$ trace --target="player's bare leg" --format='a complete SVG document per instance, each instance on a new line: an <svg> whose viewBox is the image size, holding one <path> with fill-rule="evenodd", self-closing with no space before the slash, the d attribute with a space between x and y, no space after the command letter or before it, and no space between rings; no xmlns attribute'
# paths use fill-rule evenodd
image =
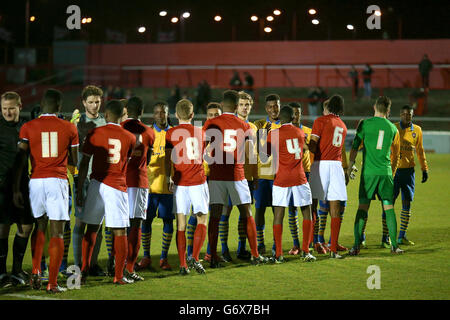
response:
<svg viewBox="0 0 450 320"><path fill-rule="evenodd" d="M312 217L311 206L310 205L301 207L302 217L303 215L302 230L303 234L302 245L302 258L307 262L315 261L316 259L309 251L309 244L311 240L311 234L313 231L313 227L314 223Z"/></svg>
<svg viewBox="0 0 450 320"><path fill-rule="evenodd" d="M252 215L251 210L250 204L242 204L237 206L239 211L241 215L245 215L246 219L247 235L252 254L251 261L252 264L256 264L267 263L268 259L260 255L258 251L257 239L256 230L256 226L255 221Z"/></svg>
<svg viewBox="0 0 450 320"><path fill-rule="evenodd" d="M274 258L274 262L277 263L281 263L285 262L285 260L283 256L282 245L282 241L283 221L286 207L274 206L274 211L273 232L276 249Z"/></svg>
<svg viewBox="0 0 450 320"><path fill-rule="evenodd" d="M185 275L189 274L189 269L187 265L186 256L186 238L185 234L186 226L186 216L182 213L177 213L176 216L177 231L176 238L177 249L179 258L180 266L180 275Z"/></svg>
<svg viewBox="0 0 450 320"><path fill-rule="evenodd" d="M217 252L217 247L219 228L219 224L223 208L223 204L219 204L211 204L210 214L210 218L208 226L208 241L210 246L211 258L211 267L214 268L221 267L220 261Z"/></svg>
<svg viewBox="0 0 450 320"><path fill-rule="evenodd" d="M205 270L199 260L200 251L205 241L206 235L207 225L206 227L207 221L207 213L196 212L197 223L197 227L194 234L193 257L190 261L190 267L195 269L199 274L205 274Z"/></svg>
<svg viewBox="0 0 450 320"><path fill-rule="evenodd" d="M143 281L144 279L143 277L134 272L136 262L140 247L141 239L141 228L143 219L138 218L130 219L130 224L129 233L127 238L128 242L128 253L126 263L126 276L131 279L135 281Z"/></svg>
<svg viewBox="0 0 450 320"><path fill-rule="evenodd" d="M341 206L340 201L329 201L330 210L331 218L331 238L330 255L332 258L336 258L338 259L343 257L339 255L337 253L337 245L339 236L340 228L340 214Z"/></svg>
<svg viewBox="0 0 450 320"><path fill-rule="evenodd" d="M49 247L50 262L49 263L49 281L47 287L47 293L59 293L68 290L59 286L57 282L57 278L59 271L60 266L63 258L64 250L64 228L66 221L64 220L50 220L50 235L51 237Z"/></svg>

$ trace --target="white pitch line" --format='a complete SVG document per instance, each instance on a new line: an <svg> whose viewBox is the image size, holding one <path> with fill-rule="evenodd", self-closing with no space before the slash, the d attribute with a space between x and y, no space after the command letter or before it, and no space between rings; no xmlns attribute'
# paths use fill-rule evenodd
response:
<svg viewBox="0 0 450 320"><path fill-rule="evenodd" d="M18 298L36 300L72 300L70 299L65 299L53 298L41 296L37 296L20 294L5 294L4 296L16 297Z"/></svg>

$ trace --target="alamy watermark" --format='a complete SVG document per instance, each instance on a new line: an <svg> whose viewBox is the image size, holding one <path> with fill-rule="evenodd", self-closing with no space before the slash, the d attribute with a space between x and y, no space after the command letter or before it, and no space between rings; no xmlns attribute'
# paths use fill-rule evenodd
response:
<svg viewBox="0 0 450 320"><path fill-rule="evenodd" d="M381 270L379 266L375 265L369 265L366 271L367 274L370 274L366 282L367 288L370 290L377 289L381 289Z"/></svg>

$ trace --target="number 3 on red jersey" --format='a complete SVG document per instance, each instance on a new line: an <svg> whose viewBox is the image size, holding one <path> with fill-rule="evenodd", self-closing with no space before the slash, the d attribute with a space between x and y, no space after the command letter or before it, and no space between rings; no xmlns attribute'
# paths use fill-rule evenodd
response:
<svg viewBox="0 0 450 320"><path fill-rule="evenodd" d="M109 138L108 140L108 144L112 146L113 146L113 148L109 148L109 156L107 160L107 162L112 164L116 164L120 161L121 141L118 139L113 139Z"/></svg>

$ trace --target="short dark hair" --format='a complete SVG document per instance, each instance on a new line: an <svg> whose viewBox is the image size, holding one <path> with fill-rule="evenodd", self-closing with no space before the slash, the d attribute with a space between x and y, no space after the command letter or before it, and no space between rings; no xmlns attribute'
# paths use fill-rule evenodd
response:
<svg viewBox="0 0 450 320"><path fill-rule="evenodd" d="M142 111L143 113L144 105L143 100L139 97L136 96L129 98L126 104L127 112L130 114L137 116L141 115Z"/></svg>
<svg viewBox="0 0 450 320"><path fill-rule="evenodd" d="M302 110L302 108L301 103L297 102L292 102L288 103L289 106L293 108L297 108L301 110Z"/></svg>
<svg viewBox="0 0 450 320"><path fill-rule="evenodd" d="M375 103L375 107L378 112L385 114L387 113L391 105L391 99L386 96L379 96L376 101Z"/></svg>
<svg viewBox="0 0 450 320"><path fill-rule="evenodd" d="M265 102L272 101L279 101L281 100L279 95L277 94L270 94L265 97Z"/></svg>
<svg viewBox="0 0 450 320"><path fill-rule="evenodd" d="M220 103L214 102L210 102L206 107L207 110L215 108L220 109L218 110L222 111L222 107Z"/></svg>
<svg viewBox="0 0 450 320"><path fill-rule="evenodd" d="M58 111L62 103L63 95L61 91L54 89L51 88L46 90L41 101L41 105L44 110L44 108L49 112L54 112Z"/></svg>
<svg viewBox="0 0 450 320"><path fill-rule="evenodd" d="M340 115L343 113L344 109L344 100L342 96L338 95L333 95L328 101L328 103L327 108L329 112L336 115Z"/></svg>
<svg viewBox="0 0 450 320"><path fill-rule="evenodd" d="M401 111L406 110L411 111L415 109L411 106L409 105L408 105L404 105L401 107Z"/></svg>
<svg viewBox="0 0 450 320"><path fill-rule="evenodd" d="M166 109L167 113L169 113L169 107L167 102L165 101L157 101L153 106L153 111L156 107L160 106Z"/></svg>
<svg viewBox="0 0 450 320"><path fill-rule="evenodd" d="M102 97L103 96L103 92L102 89L96 86L92 85L88 85L82 90L82 94L81 94L83 102L84 101L86 101L89 96L98 96Z"/></svg>
<svg viewBox="0 0 450 320"><path fill-rule="evenodd" d="M120 100L114 99L109 101L108 101L105 108L105 112L110 112L110 113L118 118L122 117L124 108L123 104Z"/></svg>
<svg viewBox="0 0 450 320"><path fill-rule="evenodd" d="M287 106L283 106L280 111L279 118L279 119L283 121L288 122L292 121L294 115L294 111L292 107L288 105Z"/></svg>
<svg viewBox="0 0 450 320"><path fill-rule="evenodd" d="M232 104L233 105L237 106L239 102L239 94L237 91L233 90L228 90L223 93L223 102Z"/></svg>

